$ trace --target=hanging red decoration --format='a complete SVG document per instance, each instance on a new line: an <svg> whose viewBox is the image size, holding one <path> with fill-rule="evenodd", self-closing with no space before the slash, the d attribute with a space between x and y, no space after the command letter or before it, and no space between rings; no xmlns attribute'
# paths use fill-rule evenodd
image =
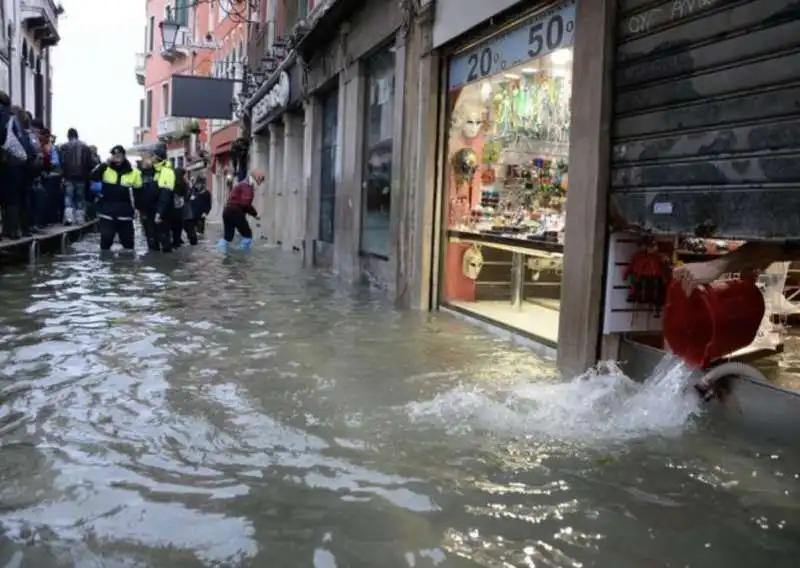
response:
<svg viewBox="0 0 800 568"><path fill-rule="evenodd" d="M628 285L628 291L627 302L636 304L652 306L655 315L659 316L666 301L666 294L672 273L672 264L668 255L660 250L657 242L651 238L645 238L626 269L623 276Z"/></svg>

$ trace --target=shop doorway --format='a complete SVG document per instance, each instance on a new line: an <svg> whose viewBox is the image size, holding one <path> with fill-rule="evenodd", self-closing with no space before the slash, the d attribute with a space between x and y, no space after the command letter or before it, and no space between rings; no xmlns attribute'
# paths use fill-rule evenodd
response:
<svg viewBox="0 0 800 568"><path fill-rule="evenodd" d="M444 224L440 304L530 337L550 347L556 347L560 314L560 297L569 164L570 105L572 84L572 47L575 30L575 0L566 0L532 13L477 44L473 41L448 61L447 127L443 135L446 145L443 197Z"/></svg>

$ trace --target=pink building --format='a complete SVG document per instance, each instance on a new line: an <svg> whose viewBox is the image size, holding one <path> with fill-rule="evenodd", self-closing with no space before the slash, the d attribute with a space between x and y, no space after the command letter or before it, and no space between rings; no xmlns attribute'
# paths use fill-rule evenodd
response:
<svg viewBox="0 0 800 568"><path fill-rule="evenodd" d="M195 3L188 0L146 0L146 21L143 34L144 50L137 55L136 70L137 79L143 90L139 111L139 125L135 127L132 152L135 153L159 141L167 143L169 157L175 165L180 167L199 154L207 138L208 121L175 116L171 114L172 79L173 75L192 75L209 76L211 71L210 54L216 50L217 42L207 34L215 28L216 3L213 7L207 2ZM163 46L160 24L169 15L182 24L174 47L167 49Z"/></svg>

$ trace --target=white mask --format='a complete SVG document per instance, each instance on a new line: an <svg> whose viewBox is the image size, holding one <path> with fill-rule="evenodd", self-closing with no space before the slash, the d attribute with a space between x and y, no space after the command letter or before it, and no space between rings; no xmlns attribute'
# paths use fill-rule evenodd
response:
<svg viewBox="0 0 800 568"><path fill-rule="evenodd" d="M465 119L462 125L462 134L464 138L468 139L472 139L476 137L479 133L482 125L480 119L472 116Z"/></svg>

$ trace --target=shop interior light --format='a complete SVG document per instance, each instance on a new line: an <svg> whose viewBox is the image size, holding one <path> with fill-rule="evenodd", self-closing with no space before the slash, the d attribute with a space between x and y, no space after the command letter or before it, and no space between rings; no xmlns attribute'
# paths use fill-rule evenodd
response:
<svg viewBox="0 0 800 568"><path fill-rule="evenodd" d="M520 71L524 74L528 75L537 73L539 70L535 68L524 68Z"/></svg>
<svg viewBox="0 0 800 568"><path fill-rule="evenodd" d="M515 74L514 74L509 73L504 75L505 78L511 80L516 80L520 79L520 76Z"/></svg>
<svg viewBox="0 0 800 568"><path fill-rule="evenodd" d="M572 62L573 58L573 53L571 49L567 48L563 48L554 52L550 55L552 63L556 65L563 65Z"/></svg>

